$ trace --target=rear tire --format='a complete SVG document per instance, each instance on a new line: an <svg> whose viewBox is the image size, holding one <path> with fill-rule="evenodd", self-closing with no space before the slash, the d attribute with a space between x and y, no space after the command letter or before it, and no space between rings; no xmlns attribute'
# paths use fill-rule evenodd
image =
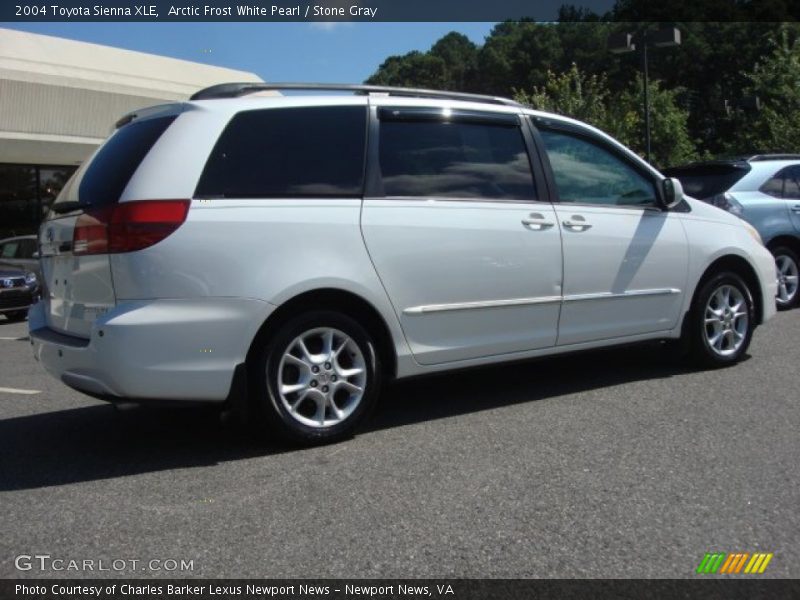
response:
<svg viewBox="0 0 800 600"><path fill-rule="evenodd" d="M702 284L694 299L684 334L684 343L689 349L689 355L693 363L706 367L721 367L733 364L739 361L748 349L755 326L755 313L752 295L745 281L735 273L728 271L714 274Z"/></svg>
<svg viewBox="0 0 800 600"><path fill-rule="evenodd" d="M349 316L333 311L311 311L291 319L282 325L263 347L256 360L254 381L256 408L266 428L284 440L301 445L315 445L335 442L352 436L374 407L380 388L380 362L373 339L365 329Z"/></svg>
<svg viewBox="0 0 800 600"><path fill-rule="evenodd" d="M772 249L772 253L775 258L776 267L778 274L778 294L776 298L776 305L779 310L787 310L795 307L800 299L800 281L798 277L800 269L800 261L797 254L791 249L785 246L780 246Z"/></svg>

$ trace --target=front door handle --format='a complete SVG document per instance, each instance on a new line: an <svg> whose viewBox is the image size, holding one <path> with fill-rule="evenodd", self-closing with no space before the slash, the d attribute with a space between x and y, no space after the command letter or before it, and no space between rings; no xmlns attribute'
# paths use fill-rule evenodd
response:
<svg viewBox="0 0 800 600"><path fill-rule="evenodd" d="M521 222L524 226L532 230L539 231L548 229L554 226L554 222L544 221L545 217L540 213L531 213L528 218L521 219Z"/></svg>
<svg viewBox="0 0 800 600"><path fill-rule="evenodd" d="M582 232L590 229L593 225L586 223L584 216L578 215L572 215L570 219L562 221L563 226L571 231Z"/></svg>
<svg viewBox="0 0 800 600"><path fill-rule="evenodd" d="M800 213L800 205L796 205L792 206L792 211L798 213Z"/></svg>

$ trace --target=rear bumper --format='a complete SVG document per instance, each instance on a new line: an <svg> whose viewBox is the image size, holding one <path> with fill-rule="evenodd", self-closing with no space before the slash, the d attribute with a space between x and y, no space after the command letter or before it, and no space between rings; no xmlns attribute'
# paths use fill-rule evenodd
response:
<svg viewBox="0 0 800 600"><path fill-rule="evenodd" d="M206 298L198 299L141 300L121 303L94 322L88 339L66 335L48 328L44 302L37 303L29 311L30 338L35 357L49 373L69 386L88 395L111 400L222 402L229 396L236 367L244 362L251 343L261 325L274 308L268 303L253 299Z"/></svg>

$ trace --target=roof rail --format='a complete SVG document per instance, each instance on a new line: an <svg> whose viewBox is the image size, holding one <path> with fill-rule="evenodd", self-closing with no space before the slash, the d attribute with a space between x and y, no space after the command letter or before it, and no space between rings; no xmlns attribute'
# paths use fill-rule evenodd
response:
<svg viewBox="0 0 800 600"><path fill-rule="evenodd" d="M751 162L755 161L776 160L800 160L800 154L782 153L776 153L772 154L760 154L751 156L745 159Z"/></svg>
<svg viewBox="0 0 800 600"><path fill-rule="evenodd" d="M350 92L358 94L385 94L393 96L435 98L488 103L512 106L523 106L519 103L507 98L476 94L424 89L355 84L297 83L264 83L243 82L219 84L202 89L191 96L190 100L205 100L238 97L253 93L264 91L297 90L308 91L335 91Z"/></svg>

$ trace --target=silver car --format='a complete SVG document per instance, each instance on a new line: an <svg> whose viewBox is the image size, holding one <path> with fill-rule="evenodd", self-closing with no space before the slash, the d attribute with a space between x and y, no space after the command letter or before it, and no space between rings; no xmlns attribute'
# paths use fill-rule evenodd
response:
<svg viewBox="0 0 800 600"><path fill-rule="evenodd" d="M663 171L666 176L679 178L686 193L730 212L749 222L757 229L767 247L775 258L778 275L778 294L776 301L779 309L787 309L797 305L800 298L798 280L800 268L800 155L786 154L767 154L738 159L705 162L670 168Z"/></svg>
<svg viewBox="0 0 800 600"><path fill-rule="evenodd" d="M350 435L375 405L382 381L647 340L676 340L699 365L728 366L744 357L755 328L775 314L776 281L773 258L752 226L726 212L683 195L680 182L663 176L621 144L591 126L556 115L534 111L506 99L427 90L322 84L242 84L217 85L197 93L188 101L142 109L121 119L115 132L61 191L39 233L45 297L29 311L29 329L34 355L51 374L76 390L113 401L202 401L233 406L258 420L266 431L298 443L330 442ZM253 92L309 91L288 96L254 96Z"/></svg>

